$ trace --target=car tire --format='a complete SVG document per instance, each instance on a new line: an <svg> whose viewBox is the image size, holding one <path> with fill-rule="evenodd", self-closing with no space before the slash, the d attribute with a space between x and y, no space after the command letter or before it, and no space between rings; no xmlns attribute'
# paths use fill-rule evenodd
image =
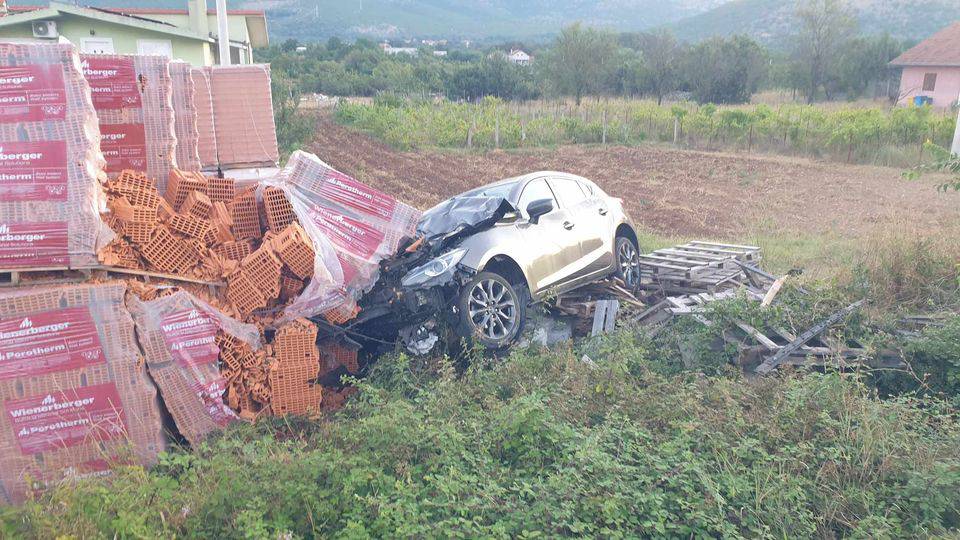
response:
<svg viewBox="0 0 960 540"><path fill-rule="evenodd" d="M640 276L639 256L640 252L638 246L632 239L626 236L617 236L615 240L615 252L616 276L622 280L631 290L639 286Z"/></svg>
<svg viewBox="0 0 960 540"><path fill-rule="evenodd" d="M502 276L492 272L480 272L469 281L461 290L458 297L458 325L457 332L461 337L474 342L491 351L501 350L512 344L521 335L526 319L529 294L525 285L514 285Z"/></svg>

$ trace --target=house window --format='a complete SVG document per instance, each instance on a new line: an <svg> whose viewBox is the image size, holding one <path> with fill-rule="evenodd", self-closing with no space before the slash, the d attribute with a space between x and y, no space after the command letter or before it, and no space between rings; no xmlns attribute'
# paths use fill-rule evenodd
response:
<svg viewBox="0 0 960 540"><path fill-rule="evenodd" d="M88 54L114 54L115 52L113 40L112 38L98 38L81 38L81 52Z"/></svg>
<svg viewBox="0 0 960 540"><path fill-rule="evenodd" d="M926 73L924 76L922 90L925 92L931 92L935 90L937 75L936 73Z"/></svg>
<svg viewBox="0 0 960 540"><path fill-rule="evenodd" d="M170 40L138 39L137 42L137 46L138 54L143 55L161 55L172 59L172 44Z"/></svg>

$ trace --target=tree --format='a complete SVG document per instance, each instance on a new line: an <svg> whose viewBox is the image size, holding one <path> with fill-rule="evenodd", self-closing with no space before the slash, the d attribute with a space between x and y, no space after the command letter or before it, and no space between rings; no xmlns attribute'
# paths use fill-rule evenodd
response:
<svg viewBox="0 0 960 540"><path fill-rule="evenodd" d="M729 39L715 38L699 43L689 51L685 64L689 85L695 99L701 103L746 103L766 76L768 68L768 56L761 46L746 36L735 36Z"/></svg>
<svg viewBox="0 0 960 540"><path fill-rule="evenodd" d="M612 66L617 48L616 40L613 34L591 28L583 28L577 23L563 29L549 50L541 57L540 62L545 78L558 94L574 96L578 107L584 95L600 90Z"/></svg>
<svg viewBox="0 0 960 540"><path fill-rule="evenodd" d="M870 86L876 83L890 82L893 71L889 66L889 62L900 54L904 49L903 43L885 34L880 36L858 37L849 41L840 58L837 81L838 90L843 91L848 99L854 99L864 94Z"/></svg>
<svg viewBox="0 0 960 540"><path fill-rule="evenodd" d="M820 88L828 78L834 75L837 62L857 25L853 12L846 0L800 0L796 12L799 30L794 50L796 63L801 67L806 79L807 92L807 100L810 104L815 100Z"/></svg>
<svg viewBox="0 0 960 540"><path fill-rule="evenodd" d="M656 97L658 105L662 104L663 97L667 94L678 89L681 79L680 72L684 51L672 34L667 31L663 30L651 33L634 34L624 40L629 46L640 51L643 56L645 79L643 83L644 91Z"/></svg>

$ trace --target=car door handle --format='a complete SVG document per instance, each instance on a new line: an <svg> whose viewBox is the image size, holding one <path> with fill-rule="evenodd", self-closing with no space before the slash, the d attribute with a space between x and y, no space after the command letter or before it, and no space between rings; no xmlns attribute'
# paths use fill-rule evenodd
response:
<svg viewBox="0 0 960 540"><path fill-rule="evenodd" d="M600 215L604 216L607 215L608 211L606 208L601 207L598 211Z"/></svg>
<svg viewBox="0 0 960 540"><path fill-rule="evenodd" d="M563 221L563 226L566 230L570 230L574 228L574 223L573 223L569 221L565 221L564 223Z"/></svg>

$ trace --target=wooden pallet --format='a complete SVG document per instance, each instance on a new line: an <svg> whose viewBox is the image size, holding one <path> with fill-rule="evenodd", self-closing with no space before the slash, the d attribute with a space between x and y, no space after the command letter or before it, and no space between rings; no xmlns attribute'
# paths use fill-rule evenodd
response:
<svg viewBox="0 0 960 540"><path fill-rule="evenodd" d="M671 295L704 292L713 293L747 284L760 288L760 284L756 276L745 271L743 265L753 266L762 259L760 247L697 241L668 248L664 248L639 257L641 276L641 289L660 292Z"/></svg>
<svg viewBox="0 0 960 540"><path fill-rule="evenodd" d="M94 266L74 268L70 267L51 267L20 269L0 269L0 288L13 287L80 283L95 277L118 276L137 276L147 283L154 279L185 283L191 283L205 285L212 287L223 287L226 283L219 281L211 281L184 276L148 271L98 265Z"/></svg>
<svg viewBox="0 0 960 540"><path fill-rule="evenodd" d="M0 288L16 287L30 285L46 285L76 283L90 279L94 270L99 267L85 267L75 268L63 266L59 267L50 267L14 269L0 269Z"/></svg>

